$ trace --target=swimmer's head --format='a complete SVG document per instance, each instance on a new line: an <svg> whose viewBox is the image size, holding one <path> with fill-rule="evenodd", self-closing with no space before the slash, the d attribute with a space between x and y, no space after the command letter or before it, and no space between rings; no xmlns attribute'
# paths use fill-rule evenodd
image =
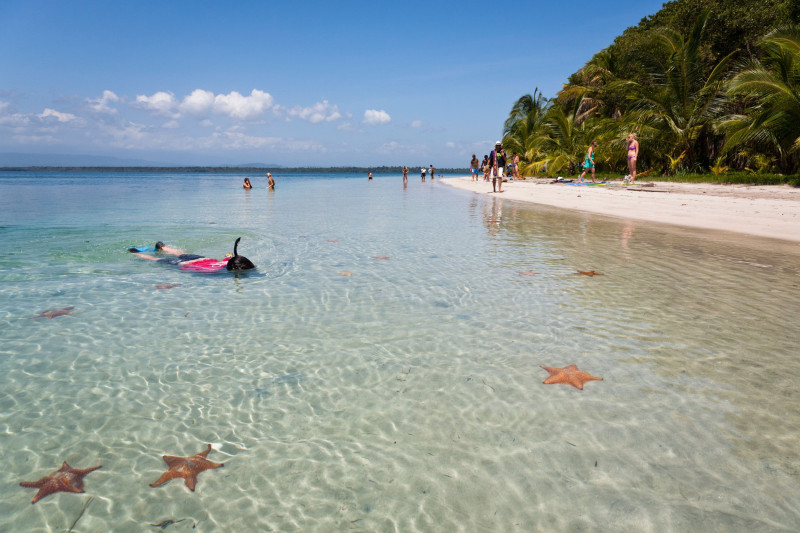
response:
<svg viewBox="0 0 800 533"><path fill-rule="evenodd" d="M237 251L239 240L240 242L241 238L237 238L234 245L233 257L229 259L226 265L226 269L229 271L237 271L253 269L255 268L255 265L247 258L243 256L239 256Z"/></svg>
<svg viewBox="0 0 800 533"><path fill-rule="evenodd" d="M158 241L155 245L155 249L156 251L160 251L163 249L164 245L165 244L161 241Z"/></svg>

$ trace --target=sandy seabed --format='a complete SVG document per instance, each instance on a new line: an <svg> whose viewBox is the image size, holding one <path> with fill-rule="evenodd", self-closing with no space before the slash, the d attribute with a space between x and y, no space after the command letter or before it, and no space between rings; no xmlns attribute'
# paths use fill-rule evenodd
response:
<svg viewBox="0 0 800 533"><path fill-rule="evenodd" d="M615 182L599 186L587 186L552 183L553 179L533 178L503 182L503 193L493 193L491 182L473 181L469 176L441 179L448 185L482 194L495 194L506 199L536 203L623 218L684 226L701 229L719 230L796 242L800 242L800 189L786 185L775 186L725 185L642 181L631 185Z"/></svg>

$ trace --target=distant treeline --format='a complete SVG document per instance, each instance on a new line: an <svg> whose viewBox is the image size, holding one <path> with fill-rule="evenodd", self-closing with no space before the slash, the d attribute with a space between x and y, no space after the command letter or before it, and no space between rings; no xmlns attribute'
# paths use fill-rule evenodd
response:
<svg viewBox="0 0 800 533"><path fill-rule="evenodd" d="M273 169L261 167L228 167L196 166L176 167L110 166L29 166L25 167L0 167L0 171L28 171L51 172L150 172L195 173L255 174L263 174L269 171L278 174L331 173L352 173L395 174L402 173L402 166L358 167L306 167L286 168L282 167ZM468 168L436 168L436 173L463 173L470 172ZM412 174L420 169L413 167L408 170Z"/></svg>

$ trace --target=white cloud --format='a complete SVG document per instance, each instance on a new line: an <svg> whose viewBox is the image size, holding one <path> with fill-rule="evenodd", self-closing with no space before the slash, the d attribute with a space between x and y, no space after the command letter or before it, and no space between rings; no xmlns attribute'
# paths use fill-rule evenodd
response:
<svg viewBox="0 0 800 533"><path fill-rule="evenodd" d="M256 89L252 89L250 96L244 96L237 92L233 91L226 95L217 95L214 99L214 111L234 118L243 119L247 119L255 117L261 114L272 106L273 102L273 97L268 93Z"/></svg>
<svg viewBox="0 0 800 533"><path fill-rule="evenodd" d="M46 108L42 114L36 115L42 119L46 119L51 117L56 118L58 122L64 123L69 122L76 119L75 115L68 113L64 113L48 108Z"/></svg>
<svg viewBox="0 0 800 533"><path fill-rule="evenodd" d="M135 103L136 106L149 111L172 118L178 118L179 114L174 111L177 105L177 101L174 95L170 92L158 91L151 96L141 95L137 95Z"/></svg>
<svg viewBox="0 0 800 533"><path fill-rule="evenodd" d="M389 114L383 110L375 110L369 109L364 112L364 123L374 125L386 124L390 122L391 118Z"/></svg>
<svg viewBox="0 0 800 533"><path fill-rule="evenodd" d="M9 103L7 102L0 101L0 112L5 108L9 106Z"/></svg>
<svg viewBox="0 0 800 533"><path fill-rule="evenodd" d="M421 120L415 120L410 123L410 127L413 128L418 128L422 127L423 123Z"/></svg>
<svg viewBox="0 0 800 533"><path fill-rule="evenodd" d="M288 114L315 124L325 121L330 122L343 117L337 105L331 105L326 99L309 107L296 106L288 110Z"/></svg>
<svg viewBox="0 0 800 533"><path fill-rule="evenodd" d="M110 114L117 114L117 109L110 107L108 103L118 102L120 99L115 93L109 90L104 90L102 97L95 99L87 99L87 101L90 105L90 108L99 113Z"/></svg>
<svg viewBox="0 0 800 533"><path fill-rule="evenodd" d="M200 89L196 89L184 98L178 107L182 111L198 116L204 117L211 113L223 114L235 119L250 119L261 115L273 105L273 97L268 93L254 88L249 96L245 96L236 91L232 91L227 94L220 94L216 95L212 92Z"/></svg>
<svg viewBox="0 0 800 533"><path fill-rule="evenodd" d="M207 91L200 89L195 89L192 93L184 98L179 107L183 111L196 115L204 115L212 110L214 103L214 96L213 92Z"/></svg>

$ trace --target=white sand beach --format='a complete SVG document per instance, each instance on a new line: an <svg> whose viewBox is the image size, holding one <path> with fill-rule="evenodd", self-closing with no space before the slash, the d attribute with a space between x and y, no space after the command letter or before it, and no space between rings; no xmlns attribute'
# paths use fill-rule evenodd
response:
<svg viewBox="0 0 800 533"><path fill-rule="evenodd" d="M623 185L620 181L606 186L576 186L552 183L553 179L529 178L503 183L503 192L495 194L506 199L537 203L563 208L579 210L622 218L678 225L702 229L720 230L764 237L800 242L800 189L789 186L757 186L698 184L642 181L632 185ZM493 194L491 182L471 181L470 177L442 178L448 185L482 194Z"/></svg>

